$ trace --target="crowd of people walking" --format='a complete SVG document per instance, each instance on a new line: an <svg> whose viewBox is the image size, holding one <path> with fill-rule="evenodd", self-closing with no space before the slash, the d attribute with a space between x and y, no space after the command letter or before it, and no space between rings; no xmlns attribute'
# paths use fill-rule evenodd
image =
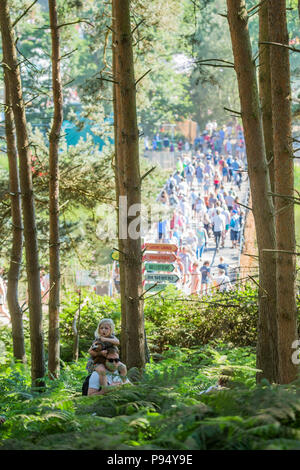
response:
<svg viewBox="0 0 300 470"><path fill-rule="evenodd" d="M244 137L242 127L230 124L218 128L217 123L213 121L207 125L205 131L195 140L193 149L189 152L183 151L178 153L175 170L170 175L163 189L158 197L158 201L168 209L165 213L169 215L157 223L157 242L176 244L178 248L176 263L176 272L180 278L180 286L187 292L198 295L207 294L212 286L221 291L229 290L232 286L228 274L228 266L221 255L224 247L229 244L231 249L235 249L239 247L245 214L238 195L243 179L243 175L247 175L247 169ZM208 246L213 241L215 255L219 255L218 271L213 278L211 271L211 263L206 257Z"/></svg>

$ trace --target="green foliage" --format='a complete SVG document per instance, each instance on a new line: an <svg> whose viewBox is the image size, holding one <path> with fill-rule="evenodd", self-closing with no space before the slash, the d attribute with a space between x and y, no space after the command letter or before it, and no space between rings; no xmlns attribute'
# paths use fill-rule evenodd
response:
<svg viewBox="0 0 300 470"><path fill-rule="evenodd" d="M217 295L199 301L193 300L185 300L177 294L174 288L170 287L161 294L148 299L145 304L145 317L148 323L148 330L151 343L161 351L166 344L190 347L199 344L206 344L215 338L227 342L231 342L235 345L254 345L256 340L257 306L256 292L249 287L244 290L235 291L230 293Z"/></svg>
<svg viewBox="0 0 300 470"><path fill-rule="evenodd" d="M210 345L196 348L171 348L163 354L161 362L148 364L139 382L114 389L107 395L102 396L82 397L80 392L81 384L85 375L83 358L76 364L65 364L59 379L52 381L47 380L47 391L42 394L30 390L30 372L28 367L19 365L0 366L0 384L1 388L0 407L7 420L0 428L0 450L39 450L146 449L225 450L299 449L300 403L299 383L288 386L273 386L265 381L259 386L255 385L255 354L252 348L232 348L220 343L214 347ZM201 394L208 386L215 384L224 367L230 367L233 373L227 389Z"/></svg>
<svg viewBox="0 0 300 470"><path fill-rule="evenodd" d="M202 300L184 299L173 286L169 286L160 294L146 297L144 308L146 333L149 349L155 359L159 360L160 354L171 346L185 348L198 347L215 341L239 346L256 346L258 313L257 296L257 291L246 284L244 289L202 298ZM99 320L104 317L111 317L115 322L117 336L120 332L120 298L101 297L89 292L82 293L82 299L88 298L87 304L82 308L80 324L80 352L85 355L94 337L94 332ZM66 292L61 317L61 333L63 360L70 360L73 343L72 323L78 307L78 294Z"/></svg>
<svg viewBox="0 0 300 470"><path fill-rule="evenodd" d="M151 352L159 358L159 354L170 346L191 347L207 344L214 340L230 343L236 346L253 346L256 342L257 308L256 291L248 287L244 290L207 298L199 302L187 299L183 299L173 287L169 286L163 293L146 299L145 304L145 325L148 344ZM111 317L116 325L116 333L118 337L120 330L120 314L121 310L119 298L101 297L93 293L83 291L81 295L83 306L80 315L80 353L86 353L94 337L94 332L100 319L104 317ZM72 327L74 316L78 316L79 298L77 293L66 292L63 299L60 326L63 360L71 360L74 339Z"/></svg>
<svg viewBox="0 0 300 470"><path fill-rule="evenodd" d="M94 333L99 322L103 318L111 317L116 326L116 333L118 336L120 324L120 304L118 300L110 297L101 297L91 292L83 291L81 299L82 305L80 316L79 325L78 322L79 296L75 293L70 293L65 295L62 305L62 311L60 317L60 332L62 344L62 359L67 361L72 359L72 348L74 340L74 335L72 327L75 314L77 318L77 327L79 326L79 330L80 352L86 354L94 338Z"/></svg>

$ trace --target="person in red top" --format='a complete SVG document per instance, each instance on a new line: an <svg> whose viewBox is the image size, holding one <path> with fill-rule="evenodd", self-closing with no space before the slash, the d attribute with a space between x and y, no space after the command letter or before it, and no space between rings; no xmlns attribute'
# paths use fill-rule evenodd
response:
<svg viewBox="0 0 300 470"><path fill-rule="evenodd" d="M215 190L219 189L220 185L221 178L220 177L219 173L216 171L214 174L214 182Z"/></svg>

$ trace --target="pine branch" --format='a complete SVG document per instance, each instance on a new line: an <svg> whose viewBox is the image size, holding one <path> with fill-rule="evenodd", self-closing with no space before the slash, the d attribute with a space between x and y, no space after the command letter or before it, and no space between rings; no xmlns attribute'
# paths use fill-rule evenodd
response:
<svg viewBox="0 0 300 470"><path fill-rule="evenodd" d="M92 27L94 27L94 25L88 21L84 19L80 19L70 22L64 23L57 26L57 29L59 29L66 26L82 23L85 23L91 26Z"/></svg>
<svg viewBox="0 0 300 470"><path fill-rule="evenodd" d="M294 46L290 46L285 44L273 42L263 41L261 42L259 42L259 44L274 45L272 46L282 47L286 48L292 51L292 52L296 52L300 53L300 49L295 48Z"/></svg>
<svg viewBox="0 0 300 470"><path fill-rule="evenodd" d="M133 34L139 27L144 21L145 23L145 18L144 18L138 23L137 23L133 30L132 29L131 34Z"/></svg>
<svg viewBox="0 0 300 470"><path fill-rule="evenodd" d="M135 82L135 86L150 72L151 72L152 69L150 69L145 73Z"/></svg>
<svg viewBox="0 0 300 470"><path fill-rule="evenodd" d="M226 107L223 107L223 109L230 112L235 114L236 115L242 116L242 113L234 110L232 110Z"/></svg>
<svg viewBox="0 0 300 470"><path fill-rule="evenodd" d="M258 9L259 12L260 7L264 4L266 0L262 0L261 2L256 5L252 7L247 11L248 15L250 14L248 13L252 13L254 10ZM254 14L257 13L256 11Z"/></svg>
<svg viewBox="0 0 300 470"><path fill-rule="evenodd" d="M222 63L232 65L230 66L234 67L234 63L223 59L213 58L208 58L210 59L205 59L197 61L194 62L197 63L203 63L205 66L204 62L212 62L210 61L220 62Z"/></svg>
<svg viewBox="0 0 300 470"><path fill-rule="evenodd" d="M141 181L146 177L154 170L156 169L156 166L153 167L149 170L141 177Z"/></svg>
<svg viewBox="0 0 300 470"><path fill-rule="evenodd" d="M300 256L300 253L299 252L295 252L287 250L270 249L262 249L262 251L271 252L276 252L289 254L293 255Z"/></svg>
<svg viewBox="0 0 300 470"><path fill-rule="evenodd" d="M65 54L61 56L59 60L61 60L69 56L74 53L74 52L78 50L78 48L77 48L73 50L68 53Z"/></svg>
<svg viewBox="0 0 300 470"><path fill-rule="evenodd" d="M28 12L35 4L39 0L34 0L32 4L12 23L12 27L13 29L16 25Z"/></svg>

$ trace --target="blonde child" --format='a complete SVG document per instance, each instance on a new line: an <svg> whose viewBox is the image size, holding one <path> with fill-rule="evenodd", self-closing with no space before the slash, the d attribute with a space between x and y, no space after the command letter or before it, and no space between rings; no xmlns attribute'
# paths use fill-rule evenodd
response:
<svg viewBox="0 0 300 470"><path fill-rule="evenodd" d="M97 327L95 331L95 339L93 343L88 352L89 352L91 357L88 361L86 368L90 374L93 372L97 366L103 366L103 370L105 371L104 363L107 355L107 348L120 345L118 338L114 334L115 325L112 319L108 318L104 318L99 322ZM120 369L119 371L122 376L127 374L127 370L124 364L120 363L119 367Z"/></svg>

